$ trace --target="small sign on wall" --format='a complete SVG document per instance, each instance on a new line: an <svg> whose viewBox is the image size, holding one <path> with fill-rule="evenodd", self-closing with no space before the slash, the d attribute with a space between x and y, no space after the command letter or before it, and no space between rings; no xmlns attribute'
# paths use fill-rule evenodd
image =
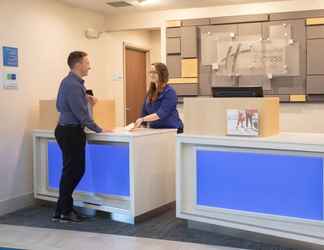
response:
<svg viewBox="0 0 324 250"><path fill-rule="evenodd" d="M3 89L11 90L15 90L18 89L18 73L19 61L18 48L14 47L4 46L2 47L3 67L4 67L2 72L0 72L0 82L2 86Z"/></svg>
<svg viewBox="0 0 324 250"><path fill-rule="evenodd" d="M3 75L3 80L2 78L3 84L3 88L6 89L10 90L11 89L18 89L18 76L16 72L4 72Z"/></svg>
<svg viewBox="0 0 324 250"><path fill-rule="evenodd" d="M121 73L113 73L112 78L113 81L122 81L123 79L123 74Z"/></svg>
<svg viewBox="0 0 324 250"><path fill-rule="evenodd" d="M18 48L12 47L3 47L3 66L6 67L18 67Z"/></svg>

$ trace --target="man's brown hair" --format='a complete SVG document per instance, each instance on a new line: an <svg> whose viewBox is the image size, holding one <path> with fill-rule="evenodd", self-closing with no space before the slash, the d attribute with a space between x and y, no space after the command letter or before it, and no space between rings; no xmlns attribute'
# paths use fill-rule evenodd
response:
<svg viewBox="0 0 324 250"><path fill-rule="evenodd" d="M67 60L68 66L71 68L69 69L73 69L76 64L82 62L83 58L87 56L87 53L86 53L82 51L73 51L75 52L71 52L68 58L68 62Z"/></svg>

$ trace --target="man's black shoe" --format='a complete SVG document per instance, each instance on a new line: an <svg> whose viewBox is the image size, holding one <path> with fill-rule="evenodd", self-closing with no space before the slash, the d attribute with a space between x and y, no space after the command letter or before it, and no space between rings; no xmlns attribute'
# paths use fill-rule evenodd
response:
<svg viewBox="0 0 324 250"><path fill-rule="evenodd" d="M61 217L61 213L56 211L52 217L52 221L54 222L58 222L59 221Z"/></svg>
<svg viewBox="0 0 324 250"><path fill-rule="evenodd" d="M61 214L59 222L60 221L62 223L78 223L83 221L83 218L76 213L76 212L72 210L71 212L65 215L66 214Z"/></svg>

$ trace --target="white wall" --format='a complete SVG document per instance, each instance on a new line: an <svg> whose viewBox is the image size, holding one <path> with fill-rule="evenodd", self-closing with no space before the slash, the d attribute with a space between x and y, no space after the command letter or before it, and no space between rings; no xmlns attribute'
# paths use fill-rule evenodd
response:
<svg viewBox="0 0 324 250"><path fill-rule="evenodd" d="M290 1L278 1L262 3L244 4L221 6L199 8L187 9L181 9L132 14L111 16L106 18L105 30L125 30L138 29L161 28L161 61L166 62L166 32L165 24L167 20L173 20L199 18L204 18L222 16L229 16L253 14L309 10L324 9L324 0L318 0L308 1L302 0L294 0ZM281 115L280 119L282 131L299 132L317 132L324 133L324 104L281 104ZM306 125L305 121L311 121L311 125ZM181 113L181 107L179 109Z"/></svg>

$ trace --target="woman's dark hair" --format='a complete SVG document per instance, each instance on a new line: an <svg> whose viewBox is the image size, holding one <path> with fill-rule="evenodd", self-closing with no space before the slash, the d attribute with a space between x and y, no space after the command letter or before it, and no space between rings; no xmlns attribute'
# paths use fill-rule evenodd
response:
<svg viewBox="0 0 324 250"><path fill-rule="evenodd" d="M169 74L168 69L166 65L162 63L154 63L151 65L155 67L155 70L158 75L159 80L158 81L158 87L155 86L157 85L153 82L150 83L150 87L147 95L148 97L149 102L153 102L156 101L160 94L163 90L166 84L168 83L169 79Z"/></svg>

